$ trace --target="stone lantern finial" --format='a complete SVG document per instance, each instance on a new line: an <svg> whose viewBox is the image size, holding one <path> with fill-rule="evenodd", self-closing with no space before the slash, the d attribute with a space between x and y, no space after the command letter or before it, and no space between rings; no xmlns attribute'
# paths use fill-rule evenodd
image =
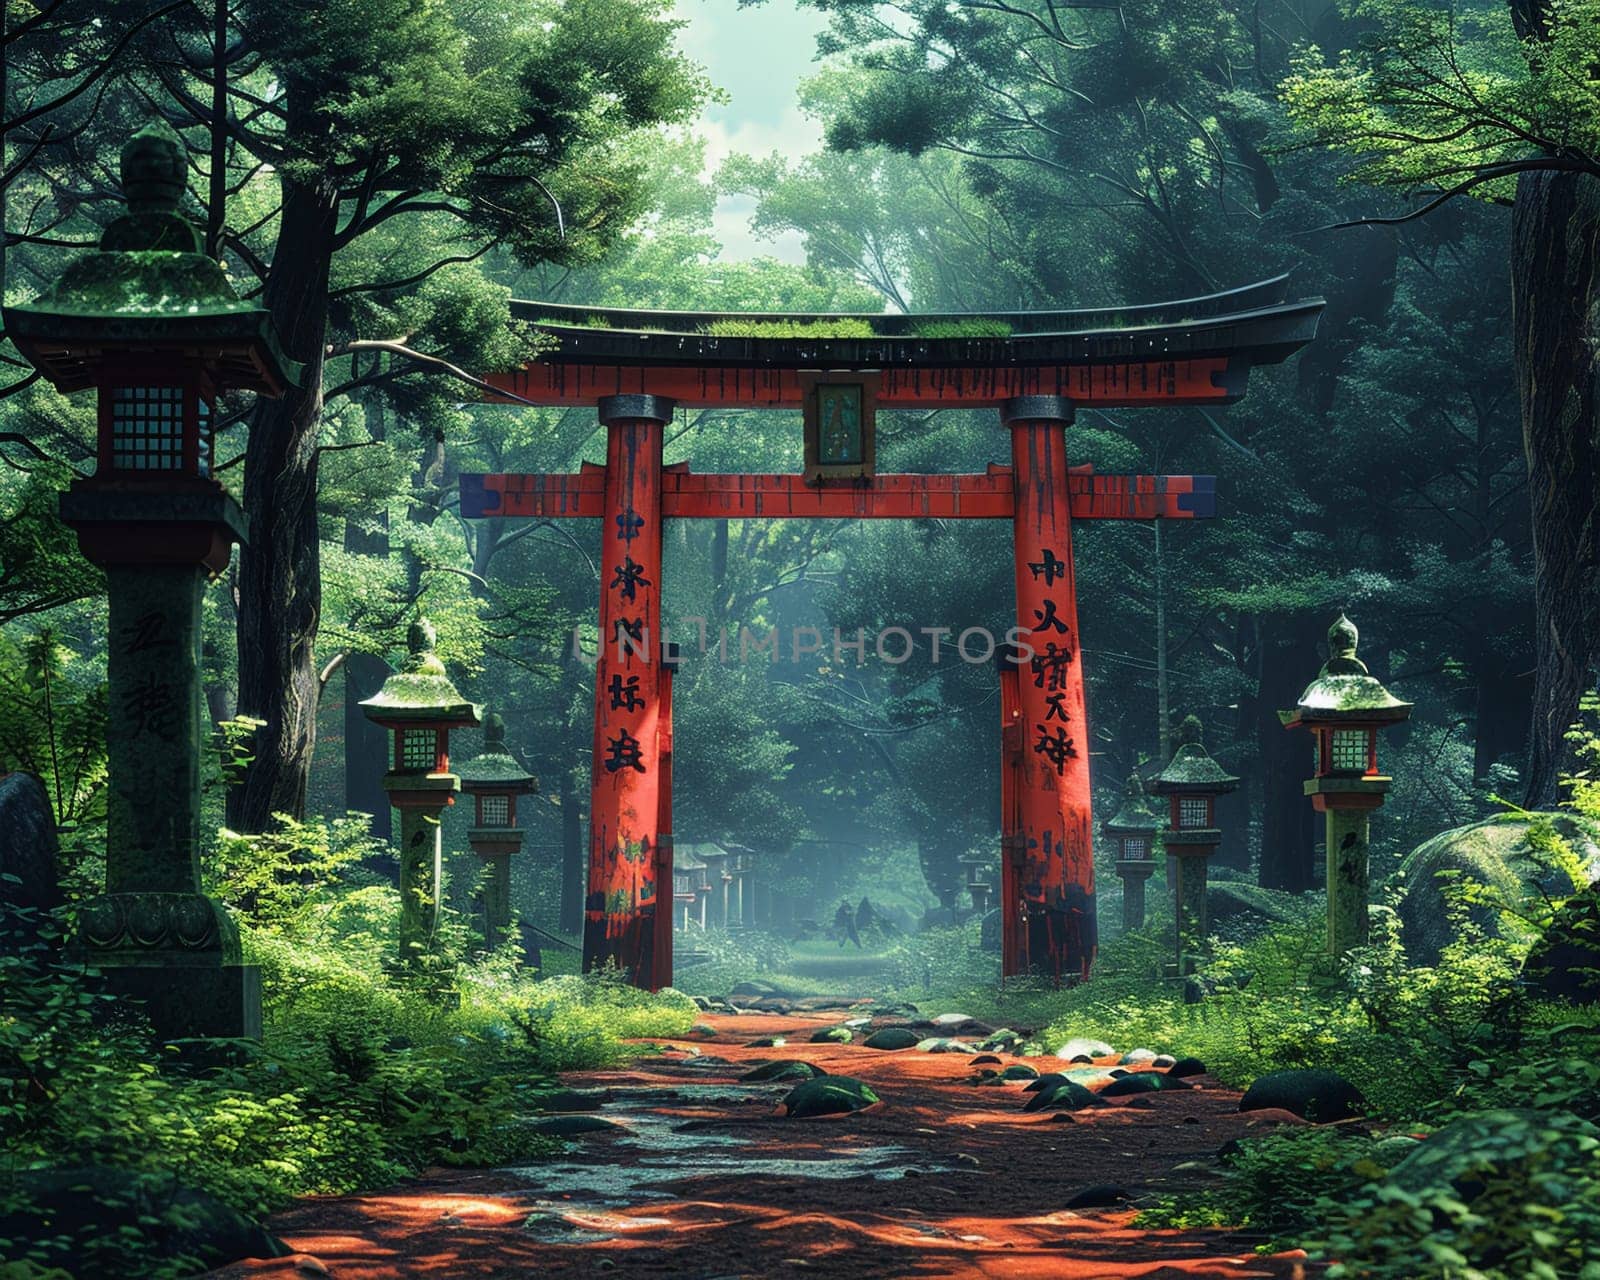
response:
<svg viewBox="0 0 1600 1280"><path fill-rule="evenodd" d="M503 718L496 712L490 711L485 716L483 721L484 743L485 752L505 750L505 726Z"/></svg>
<svg viewBox="0 0 1600 1280"><path fill-rule="evenodd" d="M1329 658L1323 669L1323 673L1329 675L1368 675L1368 668L1356 655L1359 638L1359 631L1353 622L1342 612L1331 625L1327 634Z"/></svg>
<svg viewBox="0 0 1600 1280"><path fill-rule="evenodd" d="M407 639L407 647L413 658L422 658L432 656L437 644L437 632L435 626L424 616L420 615L408 628Z"/></svg>
<svg viewBox="0 0 1600 1280"><path fill-rule="evenodd" d="M120 156L120 176L122 189L130 212L135 214L156 213L177 213L186 187L185 151L180 135L164 120L156 119L132 134L122 148Z"/></svg>
<svg viewBox="0 0 1600 1280"><path fill-rule="evenodd" d="M1195 714L1190 714L1181 722L1175 737L1175 747L1192 746L1203 746L1203 724Z"/></svg>

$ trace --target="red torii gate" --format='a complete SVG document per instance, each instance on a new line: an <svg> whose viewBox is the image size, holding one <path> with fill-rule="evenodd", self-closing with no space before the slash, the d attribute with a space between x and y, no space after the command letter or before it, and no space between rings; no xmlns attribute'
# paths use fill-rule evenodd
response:
<svg viewBox="0 0 1600 1280"><path fill-rule="evenodd" d="M584 968L614 960L642 987L671 983L671 669L677 659L660 645L662 521L667 518L984 518L1012 520L1021 662L1002 669L1002 973L1087 977L1096 947L1088 754L1071 537L1072 519L1187 519L1214 515L1214 479L1203 476L1103 476L1067 464L1065 431L1077 406L1128 407L1229 404L1242 397L1251 366L1281 361L1314 337L1321 299L1284 303L1285 276L1218 295L1113 311L1032 312L963 316L798 316L639 311L514 302L512 311L544 334L553 349L534 365L486 380L520 402L556 406L594 405L607 429L607 462L569 475L462 475L462 517L592 517L604 521ZM686 465L662 466L663 428L676 407L807 408L807 468L805 475L695 475ZM874 475L872 431L875 407L999 408L1011 442L1011 463L976 475ZM872 337L829 336L867 322ZM1004 336L936 336L964 330Z"/></svg>

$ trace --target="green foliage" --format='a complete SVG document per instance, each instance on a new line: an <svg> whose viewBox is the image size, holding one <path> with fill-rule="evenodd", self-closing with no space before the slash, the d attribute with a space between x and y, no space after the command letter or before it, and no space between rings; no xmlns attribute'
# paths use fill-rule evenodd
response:
<svg viewBox="0 0 1600 1280"><path fill-rule="evenodd" d="M0 772L16 769L33 773L42 780L58 828L78 833L83 828L96 828L104 821L106 776L105 732L107 701L102 664L79 655L54 628L44 627L30 633L0 634Z"/></svg>

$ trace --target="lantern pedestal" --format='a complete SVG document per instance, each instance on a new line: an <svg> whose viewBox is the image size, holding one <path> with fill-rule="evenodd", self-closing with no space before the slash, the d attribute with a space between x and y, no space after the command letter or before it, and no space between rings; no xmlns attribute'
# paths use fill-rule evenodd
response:
<svg viewBox="0 0 1600 1280"><path fill-rule="evenodd" d="M415 965L430 948L437 929L442 887L442 829L439 816L454 800L454 795L460 788L460 778L450 773L423 775L390 772L381 783L400 816L400 890L402 907L399 934L400 956L403 964Z"/></svg>
<svg viewBox="0 0 1600 1280"><path fill-rule="evenodd" d="M62 519L76 530L84 556L106 569L109 600L107 755L108 782L106 892L83 905L72 950L78 961L100 970L112 993L139 1002L161 1038L258 1037L261 1033L260 979L257 967L241 965L237 930L223 906L200 893L198 865L202 757L211 748L204 729L201 686L201 612L208 570L225 567L232 541L243 540L243 514L215 482L188 477L176 493L142 484L79 481L61 499Z"/></svg>
<svg viewBox="0 0 1600 1280"><path fill-rule="evenodd" d="M1312 798L1313 808L1325 814L1325 850L1328 948L1331 955L1340 956L1353 947L1365 945L1369 938L1369 849L1372 812L1382 805L1392 780L1384 776L1367 775L1360 778L1318 777L1304 783L1305 793Z"/></svg>
<svg viewBox="0 0 1600 1280"><path fill-rule="evenodd" d="M1153 874L1155 867L1153 858L1118 860L1115 864L1116 871L1123 883L1123 928L1126 933L1143 928L1146 914L1146 883Z"/></svg>
<svg viewBox="0 0 1600 1280"><path fill-rule="evenodd" d="M505 941L511 925L511 857L521 851L523 844L523 831L519 828L471 828L468 833L469 845L484 863L480 881L486 944L491 951Z"/></svg>

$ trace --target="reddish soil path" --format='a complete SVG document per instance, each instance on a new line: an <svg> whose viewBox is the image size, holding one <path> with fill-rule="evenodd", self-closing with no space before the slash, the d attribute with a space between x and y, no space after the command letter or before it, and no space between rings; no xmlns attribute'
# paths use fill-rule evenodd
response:
<svg viewBox="0 0 1600 1280"><path fill-rule="evenodd" d="M214 1280L330 1274L337 1280L392 1280L396 1277L699 1277L991 1277L1009 1280L1088 1280L1250 1277L1303 1280L1314 1272L1299 1255L1254 1256L1251 1241L1223 1233L1136 1230L1126 1207L1064 1209L1069 1198L1093 1185L1113 1184L1140 1195L1177 1190L1206 1174L1175 1166L1209 1160L1224 1141L1295 1119L1282 1112L1237 1113L1238 1095L1198 1076L1195 1089L1145 1094L1071 1114L1023 1113L1021 1084L977 1087L969 1056L807 1043L811 1031L841 1021L835 1016L705 1016L717 1032L641 1058L627 1069L570 1076L570 1086L608 1091L601 1115L627 1127L581 1136L567 1155L522 1170L440 1171L382 1194L307 1200L267 1224L302 1254L296 1258L239 1264L212 1274ZM775 1103L792 1084L739 1084L739 1073L772 1058L799 1058L870 1083L884 1104L853 1116L786 1120ZM782 1048L752 1047L747 1041L774 1034L790 1039ZM1060 1060L1002 1057L1048 1071L1062 1068Z"/></svg>

